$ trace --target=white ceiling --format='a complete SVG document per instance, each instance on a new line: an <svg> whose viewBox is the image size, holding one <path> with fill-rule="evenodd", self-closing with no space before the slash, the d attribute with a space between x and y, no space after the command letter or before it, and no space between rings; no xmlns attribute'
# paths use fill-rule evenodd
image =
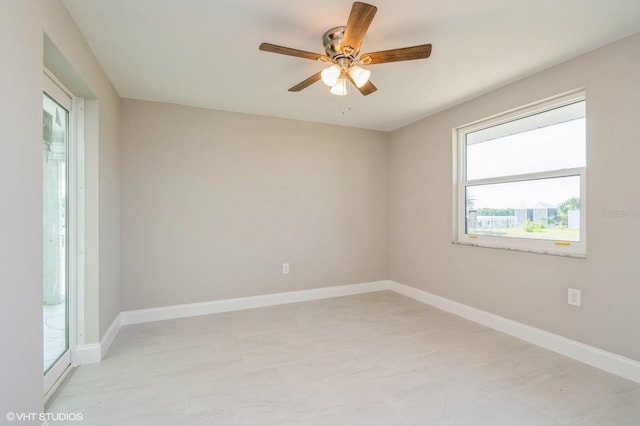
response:
<svg viewBox="0 0 640 426"><path fill-rule="evenodd" d="M266 42L323 54L321 36L329 28L346 24L352 2L344 0L63 0L121 97L164 102L387 131L393 130L485 92L519 79L611 42L640 31L640 0L369 0L379 8L361 48L363 53L428 43L434 44L430 59L370 66L372 80L379 90L365 98L354 90L350 98L334 96L320 81L299 93L287 92L288 88L322 69L323 64L313 61L259 51L259 43ZM352 109L341 113L349 103Z"/></svg>

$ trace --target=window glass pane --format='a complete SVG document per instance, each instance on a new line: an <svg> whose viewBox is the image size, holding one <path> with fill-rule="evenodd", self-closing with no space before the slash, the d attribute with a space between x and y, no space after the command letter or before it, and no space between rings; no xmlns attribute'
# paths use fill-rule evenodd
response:
<svg viewBox="0 0 640 426"><path fill-rule="evenodd" d="M44 360L43 369L46 374L69 348L68 335L67 286L68 281L67 270L67 149L69 112L45 93L43 97L43 233L43 314Z"/></svg>
<svg viewBox="0 0 640 426"><path fill-rule="evenodd" d="M466 186L466 234L486 235L535 239L574 241L580 241L580 176L570 176L568 177L553 178L516 182L470 186Z"/></svg>
<svg viewBox="0 0 640 426"><path fill-rule="evenodd" d="M585 103L581 101L576 103L470 133L466 134L466 179L471 180L582 167L586 166Z"/></svg>

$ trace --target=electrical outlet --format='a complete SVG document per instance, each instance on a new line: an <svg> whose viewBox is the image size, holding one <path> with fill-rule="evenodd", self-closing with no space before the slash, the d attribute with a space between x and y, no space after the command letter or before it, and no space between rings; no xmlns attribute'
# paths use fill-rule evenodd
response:
<svg viewBox="0 0 640 426"><path fill-rule="evenodd" d="M580 307L581 305L581 291L577 289L568 288L568 304L573 306Z"/></svg>
<svg viewBox="0 0 640 426"><path fill-rule="evenodd" d="M289 263L283 263L282 266L282 273L285 274L289 274Z"/></svg>

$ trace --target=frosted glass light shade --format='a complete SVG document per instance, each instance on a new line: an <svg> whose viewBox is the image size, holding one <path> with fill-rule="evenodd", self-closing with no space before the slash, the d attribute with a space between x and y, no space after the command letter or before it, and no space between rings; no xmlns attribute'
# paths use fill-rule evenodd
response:
<svg viewBox="0 0 640 426"><path fill-rule="evenodd" d="M330 91L330 93L335 95L342 96L346 95L347 93L347 79L343 77L338 79L337 83L334 85Z"/></svg>
<svg viewBox="0 0 640 426"><path fill-rule="evenodd" d="M328 86L332 87L336 85L340 76L341 72L341 66L335 64L321 71L321 75L322 81Z"/></svg>
<svg viewBox="0 0 640 426"><path fill-rule="evenodd" d="M366 84L370 77L371 72L360 67L356 66L352 66L349 70L349 74L356 86L359 88Z"/></svg>

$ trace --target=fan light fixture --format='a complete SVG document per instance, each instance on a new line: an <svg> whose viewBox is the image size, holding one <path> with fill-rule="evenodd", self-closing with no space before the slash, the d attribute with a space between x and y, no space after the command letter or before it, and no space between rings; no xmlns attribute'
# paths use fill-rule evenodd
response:
<svg viewBox="0 0 640 426"><path fill-rule="evenodd" d="M367 96L377 91L376 86L369 80L371 72L360 67L370 65L429 58L432 48L431 44L425 44L382 51L371 52L360 55L360 50L365 35L377 11L377 7L360 1L354 1L346 25L332 28L326 31L322 37L325 54L320 54L262 42L258 48L263 51L319 61L328 67L318 72L290 88L289 92L298 92L321 80L327 85L331 87L330 93L337 95L346 95L351 83L355 86L362 95Z"/></svg>
<svg viewBox="0 0 640 426"><path fill-rule="evenodd" d="M338 64L334 64L329 67L323 70L321 74L322 81L328 86L331 87L335 86L337 83L341 74L341 68Z"/></svg>
<svg viewBox="0 0 640 426"><path fill-rule="evenodd" d="M337 83L331 88L330 93L335 95L342 96L347 95L348 91L347 90L347 79L344 77L340 77L337 81Z"/></svg>
<svg viewBox="0 0 640 426"><path fill-rule="evenodd" d="M364 86L370 78L371 72L355 65L349 67L344 69L338 64L334 64L321 71L321 79L327 86L332 87L330 93L337 95L346 95L346 90L347 80L343 74L347 73L358 89Z"/></svg>
<svg viewBox="0 0 640 426"><path fill-rule="evenodd" d="M370 77L371 73L370 71L354 65L349 68L348 71L351 78L355 84L357 88L360 88L366 84Z"/></svg>

